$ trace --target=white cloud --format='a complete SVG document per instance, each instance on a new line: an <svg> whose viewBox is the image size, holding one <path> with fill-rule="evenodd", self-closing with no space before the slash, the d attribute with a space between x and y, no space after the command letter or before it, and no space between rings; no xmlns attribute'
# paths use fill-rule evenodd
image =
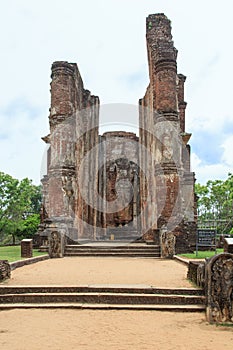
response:
<svg viewBox="0 0 233 350"><path fill-rule="evenodd" d="M226 139L222 145L223 150L222 161L230 167L233 168L233 134Z"/></svg>
<svg viewBox="0 0 233 350"><path fill-rule="evenodd" d="M206 164L194 153L192 153L191 158L191 163L192 169L195 173L195 177L196 177L198 183L205 184L209 180L213 180L220 179L224 180L226 179L229 172L233 173L233 164L230 165L224 162L213 164Z"/></svg>
<svg viewBox="0 0 233 350"><path fill-rule="evenodd" d="M41 139L41 136L46 135L47 131L46 121L43 114L44 111L31 110L30 105L25 105L24 108L20 108L12 105L12 109L15 111L15 115L10 115L3 112L0 113L0 146L1 150L0 157L1 171L10 174L14 177L21 179L27 177L34 180L38 184L40 180L40 170L42 159L42 155L45 148ZM41 120L45 120L45 123L41 123Z"/></svg>

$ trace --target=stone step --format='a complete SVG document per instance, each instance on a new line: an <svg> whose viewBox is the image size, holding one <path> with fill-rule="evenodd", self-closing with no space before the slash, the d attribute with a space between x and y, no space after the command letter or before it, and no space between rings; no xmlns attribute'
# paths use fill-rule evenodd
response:
<svg viewBox="0 0 233 350"><path fill-rule="evenodd" d="M145 294L133 293L100 293L88 292L86 293L35 293L13 294L4 294L0 295L0 303L4 304L11 303L11 304L18 303L69 303L108 304L154 304L177 305L205 305L205 296L185 295Z"/></svg>
<svg viewBox="0 0 233 350"><path fill-rule="evenodd" d="M106 245L96 245L91 246L85 245L67 245L65 249L65 255L69 256L73 256L78 255L85 252L86 256L96 255L94 256L103 255L114 256L117 254L123 254L125 253L136 256L144 254L147 256L150 252L154 256L160 257L160 247L156 245L137 244L127 245L117 245L117 243L109 243L111 244L106 243ZM48 252L48 247L42 245L39 250L41 252ZM113 245L116 244L116 246Z"/></svg>
<svg viewBox="0 0 233 350"><path fill-rule="evenodd" d="M133 247L127 246L118 246L114 247L104 246L93 246L73 245L68 245L64 248L66 248L66 250L77 250L84 251L82 250L94 251L98 250L99 251L140 251L152 251L152 252L156 251L160 251L160 247L158 246L151 246L153 245L135 247L134 245Z"/></svg>
<svg viewBox="0 0 233 350"><path fill-rule="evenodd" d="M140 257L160 258L160 254L152 253L133 253L127 252L129 253L111 252L66 252L65 250L65 256L71 256L69 257L76 256L87 256L92 257L90 256L101 257Z"/></svg>
<svg viewBox="0 0 233 350"><path fill-rule="evenodd" d="M142 248L142 249L154 247L161 247L158 245L154 244L140 243L132 243L125 241L116 242L114 241L97 241L93 242L88 242L80 244L67 244L67 247L80 247L87 248L85 247L96 248L109 248L113 247L117 249L118 248L130 248L128 249L134 248L138 249Z"/></svg>
<svg viewBox="0 0 233 350"><path fill-rule="evenodd" d="M146 311L146 310L178 312L201 312L205 311L205 305L170 305L142 304L138 305L126 304L91 304L69 303L39 303L41 304L29 303L26 304L22 303L16 303L14 304L0 304L0 310L9 310L17 308L18 309L31 309L31 308L35 309L39 308L40 309L81 309L104 310L142 310Z"/></svg>
<svg viewBox="0 0 233 350"><path fill-rule="evenodd" d="M129 254L132 253L143 254L147 253L151 254L158 253L156 254L160 253L160 250L137 250L121 249L123 250L117 249L118 250L112 249L67 249L66 247L65 251L68 252L78 252L83 253L87 252L92 253L96 253L96 252L105 254L106 253L117 253L115 254L125 253Z"/></svg>
<svg viewBox="0 0 233 350"><path fill-rule="evenodd" d="M48 252L48 246L40 246L38 250L40 252Z"/></svg>
<svg viewBox="0 0 233 350"><path fill-rule="evenodd" d="M43 293L89 293L123 293L150 294L175 295L187 295L204 296L204 290L197 288L161 288L153 287L145 285L94 285L72 286L49 285L47 286L14 286L0 285L0 295L6 294Z"/></svg>
<svg viewBox="0 0 233 350"><path fill-rule="evenodd" d="M87 245L67 245L65 251L65 256L98 256L129 257L160 257L160 247L155 245L138 244L115 246L112 244L107 244L105 245L95 245L91 246Z"/></svg>
<svg viewBox="0 0 233 350"><path fill-rule="evenodd" d="M101 309L115 309L144 310L179 311L187 311L192 312L205 310L205 299L202 289L194 288L159 288L146 285L97 285L75 286L12 286L2 285L0 288L0 309L27 308L46 308Z"/></svg>

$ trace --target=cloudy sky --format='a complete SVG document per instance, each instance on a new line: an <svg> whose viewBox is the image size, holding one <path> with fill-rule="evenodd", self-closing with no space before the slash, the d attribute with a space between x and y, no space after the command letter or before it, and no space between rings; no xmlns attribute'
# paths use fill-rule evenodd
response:
<svg viewBox="0 0 233 350"><path fill-rule="evenodd" d="M45 147L40 138L48 133L50 67L53 61L62 60L77 62L86 87L101 98L101 104L116 103L128 103L136 105L139 98L143 96L148 82L148 73L145 34L145 21L148 14L164 12L171 20L174 43L179 52L178 59L178 72L187 76L186 87L187 115L186 130L192 132L192 168L196 173L197 181L203 183L209 179L226 179L228 172L233 172L232 152L233 146L233 68L232 64L233 50L232 38L233 26L232 21L233 5L232 0L198 0L192 1L180 0L45 0L10 0L1 2L0 23L0 74L1 78L0 91L0 170L18 178L29 177L38 185L42 158Z"/></svg>

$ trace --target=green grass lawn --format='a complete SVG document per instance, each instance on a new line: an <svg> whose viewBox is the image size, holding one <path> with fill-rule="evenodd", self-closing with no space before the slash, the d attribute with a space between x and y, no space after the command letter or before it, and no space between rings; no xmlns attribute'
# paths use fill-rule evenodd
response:
<svg viewBox="0 0 233 350"><path fill-rule="evenodd" d="M209 258L215 255L215 251L198 251L198 255L196 257L196 251L192 254L181 254L178 256L188 257L186 258L193 259L202 259ZM222 253L223 251L223 249L217 249L217 254Z"/></svg>
<svg viewBox="0 0 233 350"><path fill-rule="evenodd" d="M21 258L21 247L19 246L3 246L5 247L0 247L0 260L8 260L9 262L13 262L19 260L23 260L23 258ZM42 253L35 249L33 249L33 257L43 255L48 253Z"/></svg>

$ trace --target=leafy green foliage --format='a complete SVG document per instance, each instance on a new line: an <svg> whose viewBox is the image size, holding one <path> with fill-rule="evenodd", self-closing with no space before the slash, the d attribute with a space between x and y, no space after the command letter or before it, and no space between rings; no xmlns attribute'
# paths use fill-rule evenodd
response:
<svg viewBox="0 0 233 350"><path fill-rule="evenodd" d="M4 239L5 236L12 235L14 244L16 237L21 238L29 238L36 232L39 221L39 215L41 203L41 188L32 184L32 181L27 178L20 181L0 171L0 240Z"/></svg>
<svg viewBox="0 0 233 350"><path fill-rule="evenodd" d="M16 229L16 234L20 239L27 238L32 238L32 237L37 230L40 222L40 215L38 214L32 214L27 217L27 218L20 221L20 224L17 230Z"/></svg>
<svg viewBox="0 0 233 350"><path fill-rule="evenodd" d="M219 234L229 234L233 229L233 175L229 173L228 177L225 181L221 180L207 181L206 185L195 184L195 189L196 193L198 196L198 216L199 222L206 222L213 223L213 226L216 226Z"/></svg>

